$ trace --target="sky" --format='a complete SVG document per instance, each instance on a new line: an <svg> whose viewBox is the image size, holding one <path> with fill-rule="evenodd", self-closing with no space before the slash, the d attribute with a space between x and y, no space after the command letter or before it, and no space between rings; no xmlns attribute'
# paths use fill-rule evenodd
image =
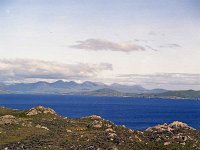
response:
<svg viewBox="0 0 200 150"><path fill-rule="evenodd" d="M133 85L141 85L149 89L156 88L162 88L174 90L193 89L200 90L200 4L200 0L133 0L48 0L0 0L0 82L10 83L21 82L47 81L52 82L60 79L67 81L73 80L78 82L89 81L101 82L109 84L113 83L117 83Z"/></svg>

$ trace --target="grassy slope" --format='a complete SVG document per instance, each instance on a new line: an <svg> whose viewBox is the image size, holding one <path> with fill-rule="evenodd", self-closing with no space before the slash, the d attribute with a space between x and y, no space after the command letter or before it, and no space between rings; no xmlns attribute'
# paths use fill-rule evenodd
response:
<svg viewBox="0 0 200 150"><path fill-rule="evenodd" d="M100 118L96 118L88 117L77 119L64 118L58 115L50 114L40 114L33 116L26 116L27 110L15 110L4 108L0 108L0 117L4 115L9 114L15 116L18 123L8 124L0 124L0 149L7 147L10 149L15 149L19 148L24 149L45 149L45 147L51 149L112 149L116 148L125 150L130 149L136 150L163 149L167 150L170 149L183 149L193 148L194 143L200 144L199 136L199 131L193 132L191 134L189 130L187 134L191 136L194 139L185 142L185 145L178 144L176 141L172 141L172 144L165 146L162 144L166 141L162 140L166 136L173 136L168 134L168 133L160 135L156 134L155 135L147 132L134 131L124 127L115 125L111 122ZM161 141L156 141L157 137L161 135ZM109 129L108 131L105 129Z"/></svg>

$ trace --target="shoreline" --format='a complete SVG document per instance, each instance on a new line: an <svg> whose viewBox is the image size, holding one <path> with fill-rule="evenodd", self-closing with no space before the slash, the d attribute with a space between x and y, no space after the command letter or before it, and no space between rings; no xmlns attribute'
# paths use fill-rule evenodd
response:
<svg viewBox="0 0 200 150"><path fill-rule="evenodd" d="M149 96L145 97L129 96L124 96L108 95L95 95L79 94L60 94L44 93L0 93L0 95L50 95L65 96L82 96L97 97L117 97L130 98L141 99L139 98L143 99L141 98L150 99L164 99L168 100L166 99L171 100L198 100L196 101L200 100L200 98L190 98L174 97L162 97L164 96L158 97L159 96L151 97L147 97Z"/></svg>

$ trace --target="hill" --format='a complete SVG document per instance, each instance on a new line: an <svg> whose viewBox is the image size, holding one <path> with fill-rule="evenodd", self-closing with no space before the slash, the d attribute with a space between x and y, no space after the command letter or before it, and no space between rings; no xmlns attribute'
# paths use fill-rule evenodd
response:
<svg viewBox="0 0 200 150"><path fill-rule="evenodd" d="M70 118L65 118L56 113L54 110L42 106L38 106L29 110L16 110L0 107L0 149L7 149L11 150L20 149L69 149L73 150L82 149L101 150L105 149L122 150L147 150L151 149L168 150L174 149L178 150L199 149L200 145L200 131L193 128L184 123L176 121L172 123L154 126L142 131L132 130L122 126L118 126L113 123L98 116L94 115L76 119Z"/></svg>
<svg viewBox="0 0 200 150"><path fill-rule="evenodd" d="M168 91L163 93L153 94L151 95L154 97L168 98L177 99L200 99L200 91L188 90L184 90L182 91Z"/></svg>

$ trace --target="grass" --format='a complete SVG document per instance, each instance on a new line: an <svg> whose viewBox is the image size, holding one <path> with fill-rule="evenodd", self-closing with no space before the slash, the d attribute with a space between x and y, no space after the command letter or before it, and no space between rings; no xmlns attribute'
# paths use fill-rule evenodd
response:
<svg viewBox="0 0 200 150"><path fill-rule="evenodd" d="M14 116L21 121L16 124L0 124L0 149L7 147L11 149L23 148L30 149L54 149L52 150L61 149L112 149L116 147L120 150L142 150L183 150L198 149L200 146L200 135L198 130L194 131L177 130L172 134L167 132L159 133L154 133L134 131L124 127L115 125L111 122L103 119L93 119L89 117L77 119L68 118L64 118L56 114L41 114L33 116L26 116L27 110L15 110L4 108L0 108L0 116L9 114ZM181 143L180 139L176 140L171 139L173 136L177 136L178 134L182 134L190 136L192 140L185 141L185 145L179 144ZM171 144L165 146L164 144L166 136L169 136L169 140ZM97 123L102 122L102 127L98 128L94 127L93 124ZM109 128L113 128L110 132L105 130ZM159 137L162 139L159 141L155 141ZM117 136L111 136L113 132ZM40 127L46 127L47 129Z"/></svg>

